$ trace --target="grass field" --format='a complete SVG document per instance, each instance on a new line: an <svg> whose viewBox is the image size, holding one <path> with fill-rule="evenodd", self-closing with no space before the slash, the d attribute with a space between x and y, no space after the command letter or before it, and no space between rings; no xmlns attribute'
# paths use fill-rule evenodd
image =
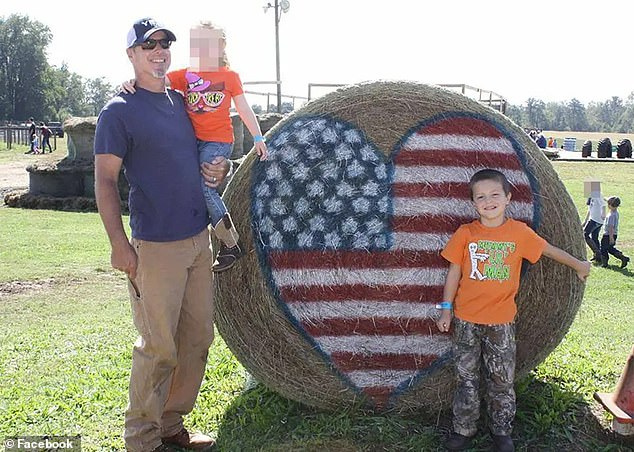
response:
<svg viewBox="0 0 634 452"><path fill-rule="evenodd" d="M131 323L124 278L109 267L109 245L96 213L71 213L40 210L32 211L1 207L0 212L0 316L6 327L0 338L0 437L19 435L81 435L84 451L123 451L122 432L132 345L136 335ZM595 267L588 281L583 303L568 334L554 352L526 378L517 383L518 408L514 436L519 451L628 451L634 446L610 434L609 417L592 398L594 391L612 391L634 342L633 300L634 274L631 268L620 270L615 265L606 269ZM421 413L409 416L379 415L348 410L332 413L316 410L286 399L259 385L245 391L245 372L219 336L210 350L206 377L194 412L187 419L187 427L216 434L220 451L438 451L449 426L449 413L436 417ZM634 164L552 162L573 198L582 218L585 213L582 182L589 177L602 179L604 195L619 194L622 199L619 245L627 254L634 255L634 188ZM473 451L489 450L490 442L487 435L480 436Z"/></svg>

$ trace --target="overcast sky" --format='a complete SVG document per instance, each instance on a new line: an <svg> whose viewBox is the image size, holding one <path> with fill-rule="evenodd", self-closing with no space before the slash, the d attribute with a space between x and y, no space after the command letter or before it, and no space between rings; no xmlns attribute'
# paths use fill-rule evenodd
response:
<svg viewBox="0 0 634 452"><path fill-rule="evenodd" d="M289 0L291 9L280 20L280 53L282 86L285 94L307 96L307 83L348 83L384 79L412 80L435 84L462 83L498 93L514 104L521 104L531 97L547 101L565 101L576 98L585 104L618 96L625 100L634 89L634 76L632 72L632 21L634 17L634 4L617 0L589 1L543 0L521 1L465 0L428 2L415 0L364 1L360 0ZM54 38L48 49L49 63L58 66L64 61L73 72L88 78L103 77L115 85L133 75L131 66L125 55L125 37L132 23L140 17L151 16L161 21L179 38L172 48L172 70L189 64L189 28L201 19L214 21L226 29L228 37L228 53L232 66L244 81L275 81L275 32L273 8L264 13L265 0L239 0L186 2L174 8L163 6L174 2L135 2L116 0L93 2L1 0L0 15L6 18L13 13L26 15L49 26ZM273 85L247 88L254 90L275 92ZM251 103L265 104L259 96L250 96Z"/></svg>

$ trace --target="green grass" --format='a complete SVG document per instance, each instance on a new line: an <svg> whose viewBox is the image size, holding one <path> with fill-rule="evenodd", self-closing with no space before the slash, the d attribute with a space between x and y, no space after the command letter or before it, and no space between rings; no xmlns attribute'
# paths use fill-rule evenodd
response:
<svg viewBox="0 0 634 452"><path fill-rule="evenodd" d="M122 432L132 345L136 335L131 323L124 277L110 269L108 242L97 214L0 208L0 316L6 327L0 338L0 437L11 435L81 435L85 451L123 450ZM632 289L634 285L632 270L594 268L588 282L583 303L572 327L559 346L530 375L517 384L518 408L514 435L519 451L627 451L631 447L609 434L609 417L592 398L594 391L613 391L634 341ZM220 451L442 451L440 444L450 425L449 413L434 419L422 414L407 416L383 415L348 410L332 413L311 409L259 386L244 392L245 372L218 335L210 351L206 376L194 413L187 417L187 427L216 434ZM634 165L624 164L553 162L583 217L585 213L582 182L587 178L602 178L604 195L619 194L622 199L620 244L627 254L634 255L634 180ZM477 440L475 450L488 450L490 442L486 434Z"/></svg>

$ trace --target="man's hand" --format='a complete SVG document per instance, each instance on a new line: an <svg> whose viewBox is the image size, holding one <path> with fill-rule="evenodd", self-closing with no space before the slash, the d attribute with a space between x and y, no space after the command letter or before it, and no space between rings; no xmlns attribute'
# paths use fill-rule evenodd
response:
<svg viewBox="0 0 634 452"><path fill-rule="evenodd" d="M223 157L217 156L209 163L205 162L201 164L201 174L205 181L205 184L211 188L215 188L222 184L230 169L231 165L229 161Z"/></svg>
<svg viewBox="0 0 634 452"><path fill-rule="evenodd" d="M117 246L113 246L111 253L111 264L114 269L122 271L127 274L132 281L136 278L137 264L138 259L134 248L128 243Z"/></svg>

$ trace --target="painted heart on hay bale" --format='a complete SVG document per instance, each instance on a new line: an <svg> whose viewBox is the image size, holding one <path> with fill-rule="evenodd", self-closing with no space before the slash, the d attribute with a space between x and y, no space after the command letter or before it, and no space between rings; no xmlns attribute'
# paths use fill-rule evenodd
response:
<svg viewBox="0 0 634 452"><path fill-rule="evenodd" d="M547 236L552 227L582 253L583 248L578 216L561 182L537 148L509 119L459 95L431 86L401 82L378 82L346 88L316 101L295 112L268 133L269 160L256 163L251 155L228 187L224 195L244 242L253 252L233 270L218 276L218 327L225 341L245 367L259 380L288 397L315 406L333 408L357 403L378 410L444 407L451 393L450 337L438 331L434 322L448 264L439 254L456 227L477 217L470 201L468 182L473 172L486 167L502 170L513 184L509 216L526 222L556 245L557 239ZM518 302L518 376L545 357L566 332L581 299L582 288L568 271L540 262L525 273ZM552 294L560 298L556 324L545 330L549 340L521 340L530 333L531 318L544 314L541 301L520 300L539 292L540 300L552 302ZM575 216L557 227L548 219L554 196ZM551 278L556 270L566 282L562 291ZM404 113L395 107L403 96Z"/></svg>

